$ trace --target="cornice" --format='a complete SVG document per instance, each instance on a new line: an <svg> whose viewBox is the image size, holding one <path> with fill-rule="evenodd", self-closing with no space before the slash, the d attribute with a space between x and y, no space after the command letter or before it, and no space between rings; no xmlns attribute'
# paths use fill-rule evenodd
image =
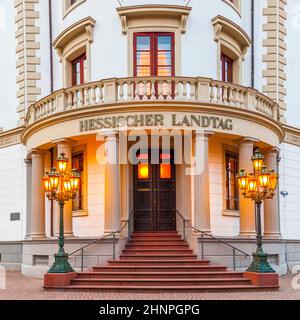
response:
<svg viewBox="0 0 300 320"><path fill-rule="evenodd" d="M18 144L21 144L21 138L23 131L24 133L25 127L23 126L21 127L19 127L6 131L0 133L0 149Z"/></svg>
<svg viewBox="0 0 300 320"><path fill-rule="evenodd" d="M175 5L165 5L153 4L151 5L143 5L129 6L117 8L117 11L121 20L122 28L122 34L126 35L128 31L128 21L134 19L141 18L145 19L146 18L153 18L158 19L162 18L177 19L179 20L180 28L182 33L186 33L186 27L187 19L192 9L191 7Z"/></svg>

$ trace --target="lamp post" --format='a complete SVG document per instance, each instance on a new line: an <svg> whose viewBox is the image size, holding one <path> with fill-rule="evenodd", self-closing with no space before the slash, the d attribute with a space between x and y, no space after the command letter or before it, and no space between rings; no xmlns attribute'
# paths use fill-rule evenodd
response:
<svg viewBox="0 0 300 320"><path fill-rule="evenodd" d="M248 173L244 170L240 170L237 178L240 189L243 196L250 199L255 202L256 212L257 243L257 248L256 253L253 253L253 261L247 272L263 273L276 273L269 264L267 260L268 255L264 252L262 247L263 243L263 238L261 224L261 204L267 199L272 199L275 195L278 182L278 174L273 170L268 170L264 164L264 157L258 148L252 158L253 168L253 173Z"/></svg>
<svg viewBox="0 0 300 320"><path fill-rule="evenodd" d="M69 273L74 271L68 261L68 255L64 249L64 208L65 202L69 201L75 198L78 194L80 179L80 174L77 170L73 169L71 173L68 173L67 170L69 159L65 157L65 153L61 153L57 160L57 168L52 168L50 173L47 172L43 178L43 183L46 196L49 200L54 200L58 202L60 210L60 217L59 240L59 248L58 252L55 256L55 261L51 268L49 269L48 273Z"/></svg>

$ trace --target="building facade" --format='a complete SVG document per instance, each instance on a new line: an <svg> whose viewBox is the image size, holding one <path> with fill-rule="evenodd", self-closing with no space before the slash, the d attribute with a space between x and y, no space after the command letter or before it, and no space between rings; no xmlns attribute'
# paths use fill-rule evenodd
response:
<svg viewBox="0 0 300 320"><path fill-rule="evenodd" d="M254 204L242 198L234 179L240 168L252 170L251 158L256 148L260 149L269 168L280 172L278 195L264 203L263 222L265 245L271 265L282 274L300 262L300 218L298 212L300 189L300 119L298 111L298 53L300 49L297 43L299 0L212 0L208 2L192 0L110 0L14 0L5 0L0 6L0 36L5 49L1 53L1 124L4 128L0 134L0 263L10 268L21 268L24 275L41 277L53 261L53 254L57 251L58 219L58 206L45 198L41 177L56 166L56 159L63 151L82 176L79 197L66 205L64 219L67 252L71 252L106 234L120 230L125 223L129 225L118 235L117 250L121 250L131 231L183 230L181 215L190 220L194 227L223 240L250 254L255 250L256 226ZM211 239L201 239L200 234L187 229L188 241L200 256L204 244L206 257L232 267L232 251ZM89 267L111 258L113 243L108 239L88 248L83 267ZM242 270L250 264L250 258L240 255L236 263ZM80 256L70 256L71 264L78 269L82 263Z"/></svg>

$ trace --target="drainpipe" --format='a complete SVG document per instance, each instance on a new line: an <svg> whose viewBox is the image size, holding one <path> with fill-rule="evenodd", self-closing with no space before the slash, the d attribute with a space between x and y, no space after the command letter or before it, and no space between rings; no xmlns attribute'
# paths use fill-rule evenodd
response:
<svg viewBox="0 0 300 320"><path fill-rule="evenodd" d="M49 26L49 39L50 59L50 93L52 94L54 90L53 71L53 41L52 20L52 0L48 0ZM54 235L54 204L53 200L51 200L50 209L50 225L51 231L50 229L51 237L55 236ZM54 150L53 146L50 150L51 164L51 168L54 167Z"/></svg>
<svg viewBox="0 0 300 320"><path fill-rule="evenodd" d="M52 94L54 90L53 77L53 40L52 23L52 0L48 0L49 10L49 35L50 53L50 91Z"/></svg>
<svg viewBox="0 0 300 320"><path fill-rule="evenodd" d="M254 0L251 0L251 43L252 41L251 50L251 87L254 88L255 86L255 48L254 44L255 38L255 4Z"/></svg>

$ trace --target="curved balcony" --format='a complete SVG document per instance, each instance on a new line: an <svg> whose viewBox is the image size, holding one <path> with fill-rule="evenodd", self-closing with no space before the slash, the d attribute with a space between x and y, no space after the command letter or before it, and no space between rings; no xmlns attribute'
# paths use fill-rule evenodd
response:
<svg viewBox="0 0 300 320"><path fill-rule="evenodd" d="M176 77L146 77L139 78L129 77L131 78L107 79L65 89L59 90L30 106L26 118L26 126L29 126L43 119L66 111L97 106L105 107L105 105L133 103L158 102L164 103L167 102L191 103L214 106L226 106L233 108L248 110L268 117L275 121L279 121L279 107L276 102L254 89L221 81L216 81L208 78Z"/></svg>

